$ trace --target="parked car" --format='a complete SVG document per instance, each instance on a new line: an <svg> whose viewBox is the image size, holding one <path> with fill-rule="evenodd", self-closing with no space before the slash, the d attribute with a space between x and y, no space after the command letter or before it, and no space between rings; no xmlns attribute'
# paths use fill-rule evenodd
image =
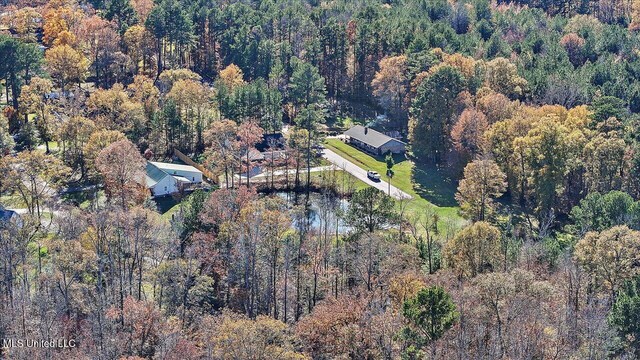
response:
<svg viewBox="0 0 640 360"><path fill-rule="evenodd" d="M380 174L374 171L368 170L367 173L367 177L372 180L376 181L380 181L381 177Z"/></svg>

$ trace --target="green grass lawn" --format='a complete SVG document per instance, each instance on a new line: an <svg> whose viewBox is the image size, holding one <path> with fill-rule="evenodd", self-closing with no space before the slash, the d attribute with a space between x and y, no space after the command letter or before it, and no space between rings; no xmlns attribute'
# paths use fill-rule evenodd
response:
<svg viewBox="0 0 640 360"><path fill-rule="evenodd" d="M430 204L435 205L437 212L444 222L448 219L460 224L464 221L458 214L458 205L455 199L456 186L453 181L444 176L441 170L434 166L417 166L403 155L395 155L394 176L390 183L414 197L407 209L414 214L419 214ZM366 170L374 170L383 175L383 178L386 182L386 164L383 157L375 157L360 151L338 139L327 139L325 146Z"/></svg>

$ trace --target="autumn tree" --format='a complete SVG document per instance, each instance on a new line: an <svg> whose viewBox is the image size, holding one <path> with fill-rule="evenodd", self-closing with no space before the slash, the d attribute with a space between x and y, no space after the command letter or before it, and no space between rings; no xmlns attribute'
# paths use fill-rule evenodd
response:
<svg viewBox="0 0 640 360"><path fill-rule="evenodd" d="M81 297L80 293L84 291L91 291L90 285L81 281L85 277L96 271L96 254L89 249L83 248L79 240L75 239L70 241L58 240L53 240L48 246L48 255L53 268L52 271L57 287L64 300L64 307L67 314L71 314L79 310L82 305Z"/></svg>
<svg viewBox="0 0 640 360"><path fill-rule="evenodd" d="M113 143L126 139L125 135L118 131L110 130L97 130L90 135L83 148L84 160L88 171L91 176L95 175L96 168L95 163L96 159L101 151Z"/></svg>
<svg viewBox="0 0 640 360"><path fill-rule="evenodd" d="M459 151L467 154L472 158L483 153L485 149L484 133L488 127L488 123L485 115L480 111L473 109L465 109L459 117L457 121L451 130L451 137L455 148Z"/></svg>
<svg viewBox="0 0 640 360"><path fill-rule="evenodd" d="M614 190L622 190L624 181L624 175L627 171L628 164L626 163L625 155L629 153L629 148L625 142L614 130L605 134L600 133L591 139L585 146L583 150L583 155L584 159L589 159L585 163L586 172L585 176L588 187L591 191L596 191L604 193Z"/></svg>
<svg viewBox="0 0 640 360"><path fill-rule="evenodd" d="M82 17L82 12L75 8L68 6L70 4L64 4L64 6L55 7L55 5L50 7L44 14L43 33L43 40L44 44L49 46L54 45L54 43L59 37L61 33L68 32L79 22Z"/></svg>
<svg viewBox="0 0 640 360"><path fill-rule="evenodd" d="M494 92L487 88L482 88L478 93L476 101L476 106L479 111L486 116L488 124L493 124L497 122L511 118L514 114L517 107L509 98L502 94ZM484 90L490 90L488 91L482 91Z"/></svg>
<svg viewBox="0 0 640 360"><path fill-rule="evenodd" d="M466 80L471 80L476 74L476 69L479 63L471 57L469 57L459 53L448 54L440 49L434 49L433 51L434 55L443 61L428 69L428 73L431 75L436 73L440 68L449 66L459 71L464 76Z"/></svg>
<svg viewBox="0 0 640 360"><path fill-rule="evenodd" d="M80 168L81 174L84 178L86 171L86 166L84 152L84 147L91 135L95 130L95 123L89 119L79 116L74 116L61 124L58 134L62 147L62 156L65 163L74 168Z"/></svg>
<svg viewBox="0 0 640 360"><path fill-rule="evenodd" d="M20 97L21 108L26 117L32 113L36 113L36 124L41 140L45 143L46 151L49 154L49 142L52 141L56 134L56 130L54 125L55 121L51 112L51 107L48 100L48 97L52 91L53 86L50 80L38 77L33 77L29 85L23 86Z"/></svg>
<svg viewBox="0 0 640 360"><path fill-rule="evenodd" d="M148 119L152 119L159 107L160 95L158 88L154 84L154 80L144 75L135 75L132 83L127 86L127 89L130 94L130 98L135 102L142 104L144 112Z"/></svg>
<svg viewBox="0 0 640 360"><path fill-rule="evenodd" d="M222 121L213 122L209 128L205 133L205 143L210 146L207 150L207 163L215 167L218 172L223 172L225 177L225 187L234 186L233 178L236 174L233 170L234 166L235 158L238 149L237 134L237 124L231 120L220 120ZM232 178L230 183L229 174Z"/></svg>
<svg viewBox="0 0 640 360"><path fill-rule="evenodd" d="M593 278L595 283L604 284L610 292L611 300L615 300L615 295L625 281L640 274L640 269L637 265L640 261L640 232L631 230L627 226L621 225L599 232L588 232L575 246L575 256L578 261Z"/></svg>
<svg viewBox="0 0 640 360"><path fill-rule="evenodd" d="M488 62L486 66L486 70L485 81L488 87L497 92L505 95L511 98L517 98L523 95L526 89L527 83L525 79L519 76L516 66L507 59L499 57Z"/></svg>
<svg viewBox="0 0 640 360"><path fill-rule="evenodd" d="M562 37L559 43L564 47L567 52L569 59L574 66L580 66L584 61L583 48L585 44L585 40L577 34L573 33L569 33Z"/></svg>
<svg viewBox="0 0 640 360"><path fill-rule="evenodd" d="M146 162L139 152L136 146L127 140L121 140L113 143L100 151L95 161L96 167L104 179L106 189L111 199L118 198L122 208L126 208L129 203L139 203L144 193L142 189L145 186L144 181Z"/></svg>
<svg viewBox="0 0 640 360"><path fill-rule="evenodd" d="M119 47L120 37L116 30L113 23L94 15L83 19L77 32L79 41L85 54L88 54L91 62L91 66L94 70L97 82L103 87L109 86L112 82L118 80L112 78L118 73L114 71L114 66L117 62L117 55L121 54Z"/></svg>
<svg viewBox="0 0 640 360"><path fill-rule="evenodd" d="M378 100L381 106L395 116L401 116L404 107L403 104L405 96L408 91L408 80L406 76L407 69L406 66L406 55L399 55L401 56L388 57L381 60L379 64L380 70L376 73L371 85L373 89L373 94Z"/></svg>
<svg viewBox="0 0 640 360"><path fill-rule="evenodd" d="M530 325L542 316L548 319L557 317L556 313L548 313L540 309L550 303L555 295L555 290L549 282L542 280L537 280L533 273L523 269L515 269L508 273L504 272L487 273L480 275L471 282L471 286L465 294L476 303L474 310L482 310L483 314L474 324L490 328L489 333L483 335L488 341L483 347L483 351L492 351L501 356L509 356L519 351L527 343L538 341L530 339L523 339L524 343L514 343L515 334L524 331L531 335L544 332L545 326L526 326L527 330L522 329L524 324ZM470 315L471 311L463 315ZM549 323L553 321L545 320Z"/></svg>
<svg viewBox="0 0 640 360"><path fill-rule="evenodd" d="M568 124L563 124L556 116L549 116L544 118L520 140L516 140L516 152L522 151L530 172L527 174L537 205L537 210L540 215L545 216L550 212L558 209L560 202L560 196L565 188L565 178L574 164L574 160L577 156L577 152L584 141L584 137L579 129L574 129Z"/></svg>
<svg viewBox="0 0 640 360"><path fill-rule="evenodd" d="M227 91L232 92L239 86L243 85L245 83L244 79L244 75L242 71L236 64L231 64L219 72L219 81L225 86Z"/></svg>
<svg viewBox="0 0 640 360"><path fill-rule="evenodd" d="M135 11L140 23L143 25L154 6L154 5L152 0L131 0L131 4Z"/></svg>
<svg viewBox="0 0 640 360"><path fill-rule="evenodd" d="M461 211L474 221L483 221L492 215L495 206L493 200L500 197L506 189L506 177L495 162L491 160L475 160L467 165L464 170L464 178L459 182L458 191L455 196L461 207Z"/></svg>
<svg viewBox="0 0 640 360"><path fill-rule="evenodd" d="M184 80L201 81L202 77L196 73L188 69L182 68L177 69L171 69L162 71L159 75L157 85L163 94L168 92L172 88L174 83L180 80Z"/></svg>
<svg viewBox="0 0 640 360"><path fill-rule="evenodd" d="M444 257L449 266L455 269L460 276L469 277L475 277L477 274L490 271L499 267L500 257L500 244L501 234L499 229L488 223L480 221L468 226L459 232L450 240L446 244L444 250Z"/></svg>
<svg viewBox="0 0 640 360"><path fill-rule="evenodd" d="M45 58L49 72L63 91L65 92L69 84L76 83L80 84L86 77L90 62L80 53L68 45L53 46L45 52Z"/></svg>
<svg viewBox="0 0 640 360"><path fill-rule="evenodd" d="M121 338L124 349L121 349L122 353L129 355L135 355L143 357L152 356L155 352L155 348L158 344L159 338L159 334L162 330L164 323L162 316L159 310L155 308L153 303L145 301L140 301L128 296L124 302L124 307L120 309L113 307L107 310L107 317L116 323L118 327L117 337Z"/></svg>
<svg viewBox="0 0 640 360"><path fill-rule="evenodd" d="M206 335L204 345L214 359L225 359L229 358L265 360L276 358L288 360L306 359L303 354L296 352L292 336L288 334L287 327L283 322L264 316L260 316L253 320L243 316L227 311L216 317L205 317L202 333Z"/></svg>
<svg viewBox="0 0 640 360"><path fill-rule="evenodd" d="M87 100L86 105L88 113L100 127L110 130L114 130L133 135L140 136L146 122L143 109L142 104L131 100L124 88L122 84L115 84L111 89L100 89L92 93Z"/></svg>
<svg viewBox="0 0 640 360"><path fill-rule="evenodd" d="M129 27L122 37L127 53L134 65L134 70L136 74L141 69L143 74L148 74L153 67L152 55L153 53L154 40L150 32L143 25L134 25Z"/></svg>
<svg viewBox="0 0 640 360"><path fill-rule="evenodd" d="M19 8L10 15L8 20L10 29L17 34L18 37L24 41L33 43L37 42L37 36L38 24L42 22L42 15L35 7L31 7L27 7Z"/></svg>
<svg viewBox="0 0 640 360"><path fill-rule="evenodd" d="M173 85L166 98L173 100L176 105L182 119L182 122L186 128L184 132L185 139L183 147L187 149L201 149L203 145L203 133L205 128L208 127L211 115L210 111L211 103L211 94L208 89L199 82L191 80L177 80Z"/></svg>

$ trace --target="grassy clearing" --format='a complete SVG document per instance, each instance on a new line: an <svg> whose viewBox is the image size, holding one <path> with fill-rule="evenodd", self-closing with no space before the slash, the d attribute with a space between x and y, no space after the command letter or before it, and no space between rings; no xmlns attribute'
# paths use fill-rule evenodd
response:
<svg viewBox="0 0 640 360"><path fill-rule="evenodd" d="M460 225L464 221L458 214L459 209L455 199L456 185L443 175L442 171L433 166L417 166L402 155L394 155L395 164L393 168L395 175L391 182L395 186L413 196L414 198L407 208L410 213L418 214L431 204L436 206L435 210L443 221L451 220ZM383 175L385 182L386 166L384 158L371 156L337 139L327 139L325 145L332 150L365 170L374 170Z"/></svg>

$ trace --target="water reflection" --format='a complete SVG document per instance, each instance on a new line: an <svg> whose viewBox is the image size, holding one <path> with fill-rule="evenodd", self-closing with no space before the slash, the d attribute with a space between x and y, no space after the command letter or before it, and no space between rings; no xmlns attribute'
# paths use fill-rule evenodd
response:
<svg viewBox="0 0 640 360"><path fill-rule="evenodd" d="M311 193L310 198L310 206L306 220L302 218L294 216L292 227L299 230L304 228L304 222L308 221L312 231L318 231L342 234L349 232L352 228L346 224L343 218L347 211L349 206L349 200L339 198L330 194ZM298 194L297 198L295 192L273 192L270 196L276 196L286 201L290 209L304 204L305 194Z"/></svg>

